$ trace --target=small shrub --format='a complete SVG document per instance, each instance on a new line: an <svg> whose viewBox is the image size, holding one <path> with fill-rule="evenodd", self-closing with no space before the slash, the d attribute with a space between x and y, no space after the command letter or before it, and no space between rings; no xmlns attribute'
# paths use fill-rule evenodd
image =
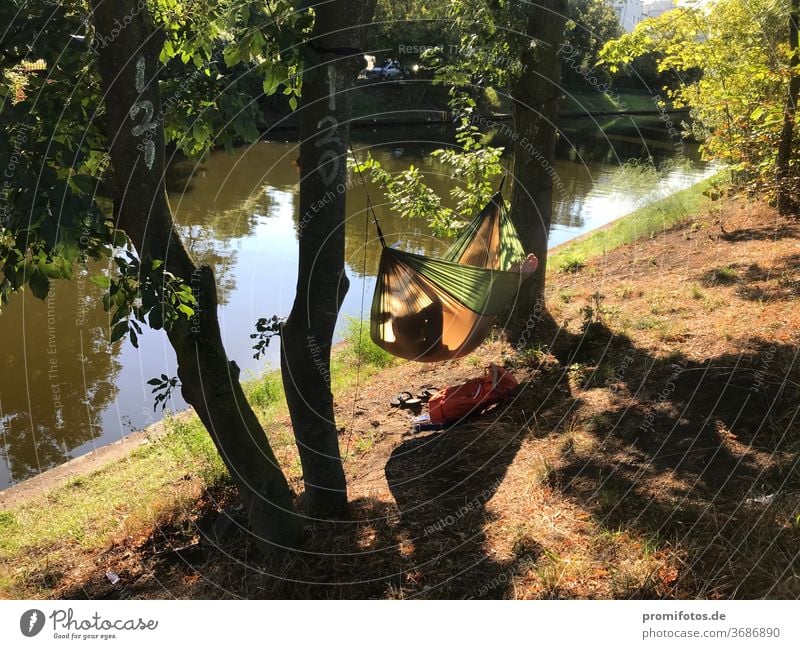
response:
<svg viewBox="0 0 800 649"><path fill-rule="evenodd" d="M651 330L656 329L663 323L659 320L654 318L649 317L645 317L640 320L634 323L634 328L638 330Z"/></svg>
<svg viewBox="0 0 800 649"><path fill-rule="evenodd" d="M8 511L0 511L0 530L10 530L14 528L17 523L16 518L12 512Z"/></svg>
<svg viewBox="0 0 800 649"><path fill-rule="evenodd" d="M705 273L704 279L707 284L730 284L736 282L739 278L739 274L734 268L729 265L725 265L718 268L712 269Z"/></svg>
<svg viewBox="0 0 800 649"><path fill-rule="evenodd" d="M282 399L283 395L283 389L281 376L279 371L271 371L247 385L247 393L248 399L253 406L265 408L276 403Z"/></svg>
<svg viewBox="0 0 800 649"><path fill-rule="evenodd" d="M393 363L392 355L376 345L371 339L369 331L369 323L361 321L355 318L349 317L343 333L344 347L342 354L345 360L370 365L381 368L387 367Z"/></svg>
<svg viewBox="0 0 800 649"><path fill-rule="evenodd" d="M372 449L375 445L375 441L374 436L370 435L365 437L360 437L355 440L355 450L359 453L365 453Z"/></svg>
<svg viewBox="0 0 800 649"><path fill-rule="evenodd" d="M719 268L715 270L714 275L718 281L734 281L738 278L738 274L736 270L731 267L726 265Z"/></svg>
<svg viewBox="0 0 800 649"><path fill-rule="evenodd" d="M526 347L518 351L518 355L519 363L523 365L532 365L541 364L545 359L548 353L547 348L540 343L536 343L536 345L531 347Z"/></svg>
<svg viewBox="0 0 800 649"><path fill-rule="evenodd" d="M576 273L585 267L585 259L582 257L573 253L567 253L559 259L558 267L561 272L570 273Z"/></svg>
<svg viewBox="0 0 800 649"><path fill-rule="evenodd" d="M616 295L622 299L627 299L633 295L633 289L627 284L622 284L614 291L615 295Z"/></svg>
<svg viewBox="0 0 800 649"><path fill-rule="evenodd" d="M570 375L574 380L577 387L581 387L585 384L587 377L587 368L583 364L579 363L574 363L568 367L568 371Z"/></svg>
<svg viewBox="0 0 800 649"><path fill-rule="evenodd" d="M702 302L704 310L710 313L716 310L724 307L729 306L727 301L723 297L720 296L716 297L706 297Z"/></svg>
<svg viewBox="0 0 800 649"><path fill-rule="evenodd" d="M78 489L82 487L86 484L86 478L83 476L77 476L67 482L67 487Z"/></svg>

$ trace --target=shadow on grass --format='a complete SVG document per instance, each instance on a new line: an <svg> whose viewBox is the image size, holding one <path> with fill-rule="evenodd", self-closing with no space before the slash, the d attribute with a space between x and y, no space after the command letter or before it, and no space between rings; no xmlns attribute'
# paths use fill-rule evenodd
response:
<svg viewBox="0 0 800 649"><path fill-rule="evenodd" d="M621 397L612 408L594 413L593 420L601 424L588 428L603 452L577 458L558 469L557 482L566 493L579 500L606 528L633 530L683 553L683 570L671 588L675 594L702 597L798 597L800 582L797 578L798 514L800 431L798 416L800 373L796 346L751 340L748 352L721 355L698 363L677 354L658 359L602 325L594 322L582 338L562 350L563 362L580 360L596 368L583 388L610 388Z"/></svg>
<svg viewBox="0 0 800 649"><path fill-rule="evenodd" d="M489 598L514 596L513 578L546 563L550 539L528 537L513 547L511 557L499 558L485 532L498 519L488 505L526 440L547 435L558 439L576 425L596 442L591 451L565 451L548 478L548 487L592 515L601 530L622 530L652 542L679 560L681 568L666 588L639 583L614 591L618 597L797 597L800 593L797 556L800 433L798 425L800 374L796 347L752 340L748 350L695 362L677 353L659 358L601 323L587 321L580 336L567 333L546 317L538 332L558 361L546 367L524 359L520 375L527 379L514 403L442 432L413 435L392 450L384 469L394 503L365 497L353 502L348 521L314 523L304 551L257 555L241 521L223 547L207 547L198 556L173 552L199 536L202 520L167 526L153 534L167 538L173 553L141 552L125 577L130 597L363 598ZM92 581L77 585L66 595L97 597L121 596L100 573ZM575 365L582 367L581 389L572 390ZM614 397L592 402L589 396L598 392ZM544 596L563 596L556 587Z"/></svg>

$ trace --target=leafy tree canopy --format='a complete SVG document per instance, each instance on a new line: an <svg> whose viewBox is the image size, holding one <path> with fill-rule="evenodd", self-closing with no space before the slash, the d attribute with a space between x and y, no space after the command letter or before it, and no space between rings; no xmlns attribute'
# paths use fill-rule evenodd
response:
<svg viewBox="0 0 800 649"><path fill-rule="evenodd" d="M563 66L562 76L568 81L575 80L578 75L574 72L576 67L587 69L594 67L599 57L599 52L606 42L622 35L622 29L614 9L608 0L570 0L568 4L568 20L565 28L564 52L576 65Z"/></svg>
<svg viewBox="0 0 800 649"><path fill-rule="evenodd" d="M0 5L0 24L7 26L0 37L0 127L7 136L0 139L0 166L4 170L0 192L0 306L26 285L36 297L45 298L53 279L71 279L75 265L93 259L115 257L115 277L96 280L109 289L106 306L113 309L113 340L130 330L134 344L139 321L161 329L181 314L192 315L192 293L180 278L167 277L157 260L140 260L122 250L128 240L112 221L108 143L102 127L104 116L96 59L119 33L100 34L93 31L87 5L81 0L66 0L56 5L46 0L10 0ZM147 0L162 43L160 81L163 99L162 113L149 119L163 122L167 144L192 156L199 156L213 147L258 139L259 97L282 91L294 109L301 87L303 43L313 25L313 11L299 11L287 0L252 3L231 0ZM117 28L124 30L131 17L121 16Z"/></svg>
<svg viewBox="0 0 800 649"><path fill-rule="evenodd" d="M606 44L601 53L602 62L613 72L641 55L649 54L655 57L660 72L674 71L677 83L666 90L675 107L691 107L695 134L702 138L705 156L729 163L740 179L754 191L766 191L770 196L775 192L774 171L789 79L800 71L790 65L791 53L788 46L788 3L784 0L717 0L701 7L682 7L642 22L632 32Z"/></svg>

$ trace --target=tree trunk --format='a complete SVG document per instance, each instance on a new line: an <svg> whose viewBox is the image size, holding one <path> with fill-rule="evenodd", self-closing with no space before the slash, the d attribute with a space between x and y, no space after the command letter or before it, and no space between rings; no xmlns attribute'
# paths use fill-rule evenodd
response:
<svg viewBox="0 0 800 649"><path fill-rule="evenodd" d="M532 45L521 53L522 72L512 87L512 113L514 129L514 152L513 185L511 200L511 216L526 252L533 252L539 258L539 269L522 287L509 324L509 330L514 337L518 337L524 327L531 326L531 315L536 320L544 310L544 293L549 229L551 224L553 184L560 182L555 172L554 163L558 101L561 94L560 81L561 66L557 52L563 38L567 0L542 0L527 6L526 36L531 37Z"/></svg>
<svg viewBox="0 0 800 649"><path fill-rule="evenodd" d="M238 378L240 369L227 358L222 342L217 314L217 294L212 268L196 265L188 254L175 227L166 197L163 122L157 76L162 35L155 31L146 9L137 11L135 0L92 0L96 49L105 100L105 118L113 170L116 227L125 231L142 259L163 259L165 268L191 285L198 302L195 317L178 320L167 333L176 354L183 396L204 423L240 492L253 530L263 542L290 548L302 543L302 520L295 511L291 493L260 424L246 400Z"/></svg>
<svg viewBox="0 0 800 649"><path fill-rule="evenodd" d="M798 206L796 194L798 189L797 182L792 180L790 167L793 151L794 129L796 117L798 96L800 95L800 76L794 71L800 63L800 53L798 49L798 22L800 11L800 0L791 0L789 23L789 46L792 53L790 61L792 72L789 83L787 100L784 112L784 120L776 160L777 204L779 212L784 215L795 213Z"/></svg>
<svg viewBox="0 0 800 649"><path fill-rule="evenodd" d="M306 511L321 516L337 516L347 508L346 484L338 442L330 380L330 359L333 333L339 310L349 285L344 269L345 239L346 162L351 114L350 89L362 60L355 50L364 37L358 26L367 21L374 10L374 0L338 0L317 5L315 25L304 76L300 109L300 170L299 270L296 296L292 310L281 332L281 367L287 402L303 469Z"/></svg>

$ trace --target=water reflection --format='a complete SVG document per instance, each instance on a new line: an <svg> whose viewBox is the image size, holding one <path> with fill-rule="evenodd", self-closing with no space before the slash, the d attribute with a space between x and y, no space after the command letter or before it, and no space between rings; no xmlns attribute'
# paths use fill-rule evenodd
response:
<svg viewBox="0 0 800 649"><path fill-rule="evenodd" d="M157 419L147 380L160 374L175 375L174 355L162 332L145 331L136 350L127 342L108 344L108 316L101 307L101 289L87 280L103 268L95 265L81 273L79 281L55 283L51 300L43 302L26 293L13 297L0 316L0 345L6 373L0 380L0 488L110 442ZM198 261L214 266L220 287L220 319L227 351L247 375L277 362L277 347L271 347L265 361L254 361L249 337L255 321L261 316L286 315L291 308L297 279L298 172L295 166L297 143L272 142L255 144L231 155L221 152L210 155L202 164L178 163L171 167L168 185L170 202L187 245ZM555 168L567 191L556 198L551 244L556 244L588 228L596 227L635 208L640 199L612 183L617 169L624 160L652 158L656 163L676 156L676 145L667 139L642 140L640 133L663 133L663 125L620 118L606 121L601 132L592 120L576 120L560 135ZM354 131L353 147L362 157L366 148L391 172L414 165L424 171L426 182L445 197L457 182L430 152L452 141L450 131L438 128ZM343 314L367 317L380 251L363 187L356 182L347 194L346 261L352 285L343 305ZM432 236L423 223L402 219L391 211L375 188L369 187L375 209L389 244L435 256L442 254L448 243ZM691 184L700 172L676 169L663 185L673 189ZM168 406L175 411L186 406L177 394ZM493 144L509 144L496 133Z"/></svg>
<svg viewBox="0 0 800 649"><path fill-rule="evenodd" d="M115 356L120 344L114 350L108 342L108 316L101 307L102 290L87 280L91 270L80 270L73 282L56 282L44 303L25 293L15 296L3 310L0 320L0 338L3 342L4 373L0 385L0 440L5 461L0 467L0 486L28 477L69 458L72 450L101 435L100 413L107 408L113 397L120 366Z"/></svg>

